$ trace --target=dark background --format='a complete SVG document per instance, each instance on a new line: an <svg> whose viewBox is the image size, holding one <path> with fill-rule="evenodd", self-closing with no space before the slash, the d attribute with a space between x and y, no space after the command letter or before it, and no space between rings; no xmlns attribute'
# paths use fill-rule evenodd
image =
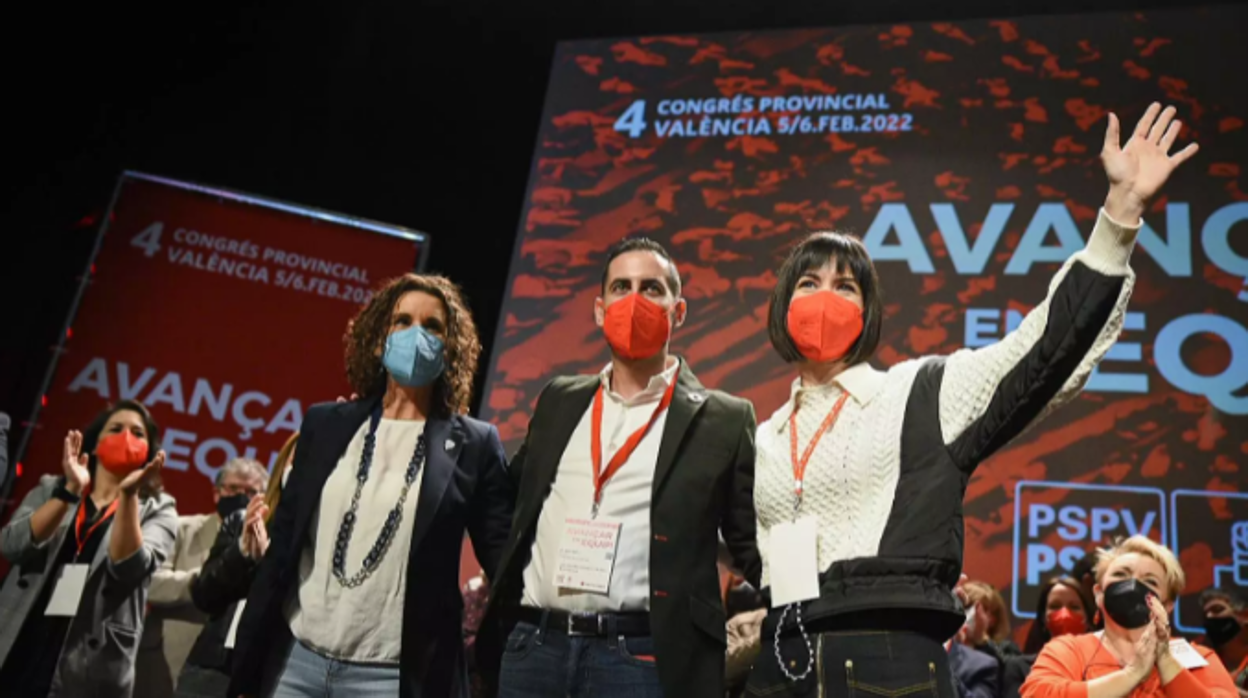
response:
<svg viewBox="0 0 1248 698"><path fill-rule="evenodd" d="M433 236L430 270L445 273L465 287L483 334L482 368L488 362L555 43L563 39L811 26L1007 17L1078 12L1084 2L976 1L938 3L865 0L771 2L672 0L617 3L566 0L497 2L226 2L185 7L145 2L82 6L26 5L6 16L4 39L5 200L0 261L0 410L13 415L12 449L34 401L116 178L126 168L241 190L420 229ZM1183 2L1097 2L1098 12L1183 6ZM1242 82L1242 66L1227 66L1228 89ZM147 318L151 342L161 342L160 318Z"/></svg>

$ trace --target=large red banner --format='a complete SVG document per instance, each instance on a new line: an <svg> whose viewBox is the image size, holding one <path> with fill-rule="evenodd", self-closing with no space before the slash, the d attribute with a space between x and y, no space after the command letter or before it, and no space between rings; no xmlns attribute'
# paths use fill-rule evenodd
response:
<svg viewBox="0 0 1248 698"><path fill-rule="evenodd" d="M1107 188L1098 158L1108 110L1119 114L1127 134L1151 101L1173 103L1201 154L1178 172L1149 213L1132 264L1139 277L1121 338L1079 398L980 467L969 483L965 504L966 572L1000 587L1019 619L1034 616L1040 585L1106 539L1142 532L1178 550L1190 581L1175 622L1185 632L1201 625L1195 593L1209 585L1248 585L1248 495L1243 494L1248 456L1248 187L1248 95L1225 70L1248 63L1248 44L1227 33L1248 19L1242 7L1203 10L599 40L562 43L554 62L483 410L513 447L522 439L536 395L553 374L596 372L610 357L591 316L606 248L626 235L646 235L667 245L682 269L690 315L672 342L706 384L750 398L763 420L785 400L795 371L781 362L767 340L767 299L787 249L810 231L832 229L859 232L879 266L887 313L877 366L994 343L1043 297L1058 263L1083 247Z"/></svg>
<svg viewBox="0 0 1248 698"><path fill-rule="evenodd" d="M347 322L381 281L416 269L428 242L422 233L244 195L129 173L123 176L92 271L24 457L24 475L16 484L13 501L18 501L44 474L60 472L64 434L71 429L82 429L108 402L135 398L148 406L162 429L163 447L168 454L162 480L183 514L212 512L212 478L225 462L235 456L253 457L270 469L281 446L299 427L306 408L349 392L343 365L343 336Z"/></svg>

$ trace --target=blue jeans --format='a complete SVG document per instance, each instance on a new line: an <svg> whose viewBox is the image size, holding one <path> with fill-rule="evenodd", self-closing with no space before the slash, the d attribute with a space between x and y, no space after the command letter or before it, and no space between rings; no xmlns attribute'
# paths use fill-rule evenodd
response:
<svg viewBox="0 0 1248 698"><path fill-rule="evenodd" d="M501 667L499 698L663 698L654 656L654 643L652 637L570 637L562 632L545 630L528 623L519 623L507 640Z"/></svg>
<svg viewBox="0 0 1248 698"><path fill-rule="evenodd" d="M398 665L385 665L352 663L324 657L296 641L292 646L273 696L275 698L366 698L381 697L392 698L400 694L400 670Z"/></svg>

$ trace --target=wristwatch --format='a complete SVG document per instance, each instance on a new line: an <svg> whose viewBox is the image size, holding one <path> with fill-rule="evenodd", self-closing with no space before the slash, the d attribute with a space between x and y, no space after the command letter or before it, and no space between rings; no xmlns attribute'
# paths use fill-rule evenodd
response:
<svg viewBox="0 0 1248 698"><path fill-rule="evenodd" d="M66 481L62 476L58 481L56 486L52 493L52 497L70 504L78 504L81 500L80 496L71 492L65 487Z"/></svg>

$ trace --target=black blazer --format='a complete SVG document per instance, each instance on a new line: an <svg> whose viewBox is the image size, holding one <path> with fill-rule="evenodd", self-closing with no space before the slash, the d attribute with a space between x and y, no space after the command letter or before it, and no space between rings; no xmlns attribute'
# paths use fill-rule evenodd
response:
<svg viewBox="0 0 1248 698"><path fill-rule="evenodd" d="M651 627L655 643L657 667L666 696L722 698L724 694L724 655L726 647L726 621L716 566L720 531L737 565L757 587L762 565L756 546L753 492L755 414L750 402L704 388L683 361L667 417L654 477L651 507L652 540L650 545ZM512 531L477 644L478 660L491 683L496 683L502 642L512 627L507 610L518 606L523 588L522 572L529 563L540 512L549 495L563 452L599 386L599 376L558 377L543 390L529 424L526 440L513 459L510 472L518 481L519 492Z"/></svg>
<svg viewBox="0 0 1248 698"><path fill-rule="evenodd" d="M447 419L431 419L425 427L427 457L411 539L402 627L401 694L447 697L468 695L461 623L463 604L459 586L459 566L465 528L471 537L474 550L487 575L492 578L509 535L514 503L514 490L497 430L492 425L460 415ZM357 430L368 418L379 398L347 403L317 405L309 409L302 424L295 462L271 524L269 549L259 566L239 628L229 696L267 694L278 678L293 637L282 609L297 590L299 561L310 534L310 523L319 506L322 489Z"/></svg>

